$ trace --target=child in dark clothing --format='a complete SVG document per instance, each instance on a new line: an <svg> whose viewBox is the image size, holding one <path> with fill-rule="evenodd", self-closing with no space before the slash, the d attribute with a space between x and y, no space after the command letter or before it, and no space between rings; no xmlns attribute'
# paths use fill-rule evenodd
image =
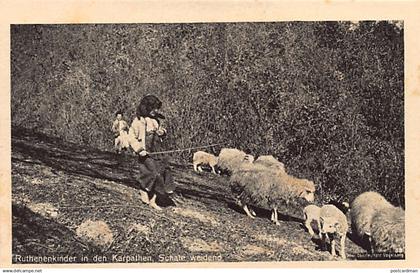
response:
<svg viewBox="0 0 420 273"><path fill-rule="evenodd" d="M161 108L162 103L155 95L146 95L141 101L137 109L135 118L133 121L129 130L129 141L130 145L139 156L141 175L139 178L139 186L141 190L142 201L148 204L152 207L159 210L161 209L156 203L157 194L165 195L173 193L175 187L166 159L155 155L148 154L157 151L162 141L162 137L166 134L166 130L161 127L159 122L159 118L165 118L156 111Z"/></svg>

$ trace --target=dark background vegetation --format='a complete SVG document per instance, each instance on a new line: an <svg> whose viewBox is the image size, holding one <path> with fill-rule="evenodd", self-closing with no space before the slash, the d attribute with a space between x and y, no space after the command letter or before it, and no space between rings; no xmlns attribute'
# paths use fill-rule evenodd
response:
<svg viewBox="0 0 420 273"><path fill-rule="evenodd" d="M256 155L269 154L276 155L293 175L315 180L321 202L333 197L350 200L360 193L369 190L379 191L396 205L404 206L404 45L402 23L362 21L357 24L349 22L313 22L185 24L41 25L15 25L11 26L12 109L12 126L28 128L74 142L106 150L112 149L113 139L110 129L116 111L122 108L129 123L133 119L135 108L142 96L149 93L156 94L164 101L165 125L169 134L165 144L167 149L190 147L206 144L221 143ZM174 160L191 161L192 152L173 154ZM218 153L220 147L210 152Z"/></svg>

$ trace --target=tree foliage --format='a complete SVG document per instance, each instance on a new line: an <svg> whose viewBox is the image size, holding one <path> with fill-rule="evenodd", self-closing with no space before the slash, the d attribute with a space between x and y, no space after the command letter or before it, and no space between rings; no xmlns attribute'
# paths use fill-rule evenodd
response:
<svg viewBox="0 0 420 273"><path fill-rule="evenodd" d="M363 191L375 190L383 194L396 205L404 205L404 58L403 29L400 23L364 21L358 23L344 22L290 22L268 23L67 25L13 25L11 29L12 49L12 126L21 126L59 136L66 140L105 149L112 148L111 123L117 110L123 109L127 120L131 122L135 108L142 96L153 92L162 98L166 118L164 124L169 134L165 144L168 149L197 146L209 143L225 143L253 154L273 154L285 163L289 172L297 176L310 178L316 182L321 199L336 198L351 199ZM191 160L190 152L176 155L178 159Z"/></svg>

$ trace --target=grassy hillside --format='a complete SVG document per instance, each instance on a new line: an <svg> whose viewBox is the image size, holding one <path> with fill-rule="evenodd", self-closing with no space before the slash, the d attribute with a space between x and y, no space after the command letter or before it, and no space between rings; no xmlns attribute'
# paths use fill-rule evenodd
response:
<svg viewBox="0 0 420 273"><path fill-rule="evenodd" d="M222 142L253 154L272 154L278 157L292 174L314 180L317 185L318 198L325 200L332 197L349 200L365 190L375 190L383 194L396 205L404 206L404 54L403 31L399 23L365 21L357 24L346 22L289 22L267 23L190 24L43 25L15 25L11 26L12 110L12 126L22 126L70 141L104 150L112 149L111 123L117 110L122 108L129 123L134 115L134 109L143 95L150 93L156 94L162 98L166 119L164 123L169 134L165 144L168 149ZM175 161L190 161L191 152L173 155Z"/></svg>
<svg viewBox="0 0 420 273"><path fill-rule="evenodd" d="M187 262L290 261L336 260L325 250L320 250L318 239L312 239L302 226L302 208L290 206L279 209L280 226L276 226L270 220L270 212L263 209L256 209L258 217L250 220L236 204L231 196L227 178L206 173L196 174L191 166L176 164L171 166L177 188L172 198L176 201L176 205L168 200L158 199L163 211L153 210L141 202L139 192L130 178L132 171L124 167L129 158L95 149L65 142L28 131L14 131L12 137L12 190L13 226L12 230L14 263L28 263L25 257L75 257L73 263L120 262ZM366 255L366 251L349 235L346 241L348 259L353 260ZM125 174L129 179L115 179L116 173ZM115 172L108 172L109 165L114 165ZM94 256L106 258L94 261ZM85 262L81 257L88 257Z"/></svg>

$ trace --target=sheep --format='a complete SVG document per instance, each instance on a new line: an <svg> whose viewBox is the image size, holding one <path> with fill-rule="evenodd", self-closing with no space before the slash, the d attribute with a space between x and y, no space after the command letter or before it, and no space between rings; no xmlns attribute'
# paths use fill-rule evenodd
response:
<svg viewBox="0 0 420 273"><path fill-rule="evenodd" d="M329 239L331 244L331 255L336 257L336 252L335 248L336 244L336 239L339 239L340 243L340 255L342 259L346 259L345 248L345 241L348 229L348 224L346 215L334 205L325 205L320 208L319 215L321 230L321 240L323 245L325 245L326 240ZM330 238L328 234L332 235Z"/></svg>
<svg viewBox="0 0 420 273"><path fill-rule="evenodd" d="M405 221L404 210L399 207L393 207L379 210L372 218L371 231L372 245L374 252L378 252L405 253Z"/></svg>
<svg viewBox="0 0 420 273"><path fill-rule="evenodd" d="M202 172L201 164L206 164L210 166L212 170L213 173L216 174L215 166L217 165L218 161L218 157L217 157L212 154L201 151L197 151L193 156L193 163L194 171L197 172Z"/></svg>
<svg viewBox="0 0 420 273"><path fill-rule="evenodd" d="M304 224L311 236L314 236L314 232L311 225L312 222L315 221L317 225L318 229L317 228L319 237L321 237L321 228L319 219L320 217L320 212L321 208L313 204L306 206L303 211L305 224Z"/></svg>
<svg viewBox="0 0 420 273"><path fill-rule="evenodd" d="M321 237L320 217L320 213L321 207L319 207L313 204L309 204L311 205L306 206L303 211L304 217L304 225L307 229L311 236L314 236L314 232L312 228L311 223L315 221L316 225L317 223L318 236ZM346 202L339 202L335 200L328 202L328 205L333 205L336 207L346 215L349 210L349 204Z"/></svg>
<svg viewBox="0 0 420 273"><path fill-rule="evenodd" d="M257 165L252 167L251 166L235 171L230 178L230 184L231 190L240 205L249 217L254 218L255 214L248 209L247 204L251 204L260 207L272 210L271 220L277 225L279 225L277 212L277 208L283 203L288 204L295 201L300 198L304 199L309 202L314 202L314 197L315 187L313 182L305 179L301 179L285 174L280 175L278 171L273 171L269 168Z"/></svg>
<svg viewBox="0 0 420 273"><path fill-rule="evenodd" d="M276 169L280 172L285 174L286 172L285 167L283 163L279 161L271 155L261 155L263 156L259 156L253 163L256 165L266 166L267 167L272 169Z"/></svg>
<svg viewBox="0 0 420 273"><path fill-rule="evenodd" d="M381 210L386 209L392 209L393 205L391 204L381 195L379 193L370 191L361 194L355 198L351 205L351 216L352 228L356 235L363 240L363 239L367 238L369 243L370 251L373 251L371 233L372 235L372 222L374 214Z"/></svg>
<svg viewBox="0 0 420 273"><path fill-rule="evenodd" d="M242 163L247 162L251 163L254 161L254 157L251 155L247 154L244 152L237 149L227 148L223 148L220 153L219 153L217 166L222 170L226 171L230 173L234 172L234 171L239 169Z"/></svg>

